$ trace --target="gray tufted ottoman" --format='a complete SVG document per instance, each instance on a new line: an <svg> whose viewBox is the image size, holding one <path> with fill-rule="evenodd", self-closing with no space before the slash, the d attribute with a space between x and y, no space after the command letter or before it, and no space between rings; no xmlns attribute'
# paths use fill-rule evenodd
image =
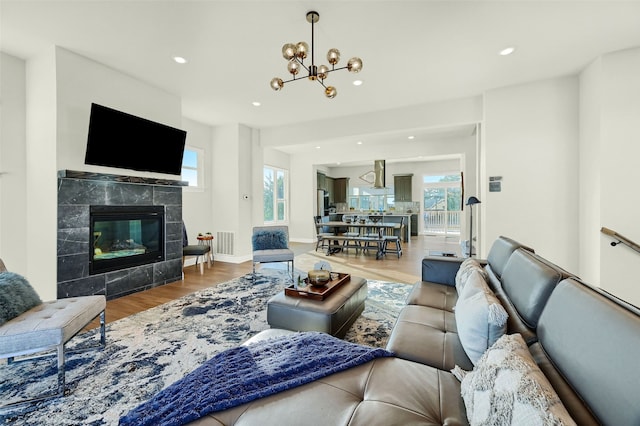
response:
<svg viewBox="0 0 640 426"><path fill-rule="evenodd" d="M267 305L267 321L271 328L276 328L297 331L320 331L342 338L364 309L368 291L366 279L359 277L351 276L350 281L342 285L323 301L288 296L281 292L270 299Z"/></svg>

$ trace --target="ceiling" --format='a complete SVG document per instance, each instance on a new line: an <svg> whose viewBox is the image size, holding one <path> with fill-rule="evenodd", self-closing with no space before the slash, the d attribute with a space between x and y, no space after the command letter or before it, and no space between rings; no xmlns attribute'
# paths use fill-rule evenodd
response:
<svg viewBox="0 0 640 426"><path fill-rule="evenodd" d="M116 1L0 0L0 50L27 60L56 44L178 95L182 100L183 116L208 124L242 123L255 128L272 127L481 95L486 90L548 78L576 74L601 54L640 45L640 1L505 1L402 1L256 1L174 0ZM273 92L268 84L273 77L289 78L281 51L284 42L311 41L311 26L304 17L310 9L319 12L321 18L315 26L315 63L326 63L325 54L332 46L341 50L343 67L350 56L363 58L363 71L356 75L341 70L330 74L327 83L337 87L338 97L327 100L320 85L305 78L285 85L281 92ZM511 56L500 56L498 52L509 45L518 48ZM181 66L171 59L181 55L189 61ZM472 132L472 128L452 129L453 134ZM443 138L445 132L439 129L429 132ZM364 81L360 87L351 84L355 78Z"/></svg>

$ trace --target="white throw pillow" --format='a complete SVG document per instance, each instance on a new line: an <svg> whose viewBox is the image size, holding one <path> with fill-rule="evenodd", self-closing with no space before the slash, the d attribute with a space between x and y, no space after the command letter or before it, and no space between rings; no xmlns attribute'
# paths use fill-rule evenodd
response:
<svg viewBox="0 0 640 426"><path fill-rule="evenodd" d="M475 271L479 272L483 277L486 281L488 278L486 272L480 263L476 259L472 258L466 258L460 265L455 277L455 284L458 295L460 295L463 289L470 274Z"/></svg>
<svg viewBox="0 0 640 426"><path fill-rule="evenodd" d="M458 336L465 352L474 365L486 351L493 344L506 332L508 315L504 308L484 280L480 278L479 274L472 274L468 280L463 291L456 304L454 312L456 321Z"/></svg>
<svg viewBox="0 0 640 426"><path fill-rule="evenodd" d="M464 400L468 420L471 426L482 425L527 426L540 425L576 425L570 416L550 383L536 364L520 334L502 336L481 358L472 371L465 374L461 382L461 394Z"/></svg>
<svg viewBox="0 0 640 426"><path fill-rule="evenodd" d="M458 303L462 300L467 298L478 292L483 291L491 291L484 277L481 272L476 269L472 269L467 275L464 285L458 294L458 298L456 303Z"/></svg>

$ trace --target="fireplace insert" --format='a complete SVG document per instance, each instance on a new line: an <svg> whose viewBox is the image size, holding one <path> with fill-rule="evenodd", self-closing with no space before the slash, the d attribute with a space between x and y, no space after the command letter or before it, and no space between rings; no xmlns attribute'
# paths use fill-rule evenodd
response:
<svg viewBox="0 0 640 426"><path fill-rule="evenodd" d="M165 227L164 218L164 206L115 206L101 205L90 207L90 235L92 239L90 246L89 261L89 271L92 275L152 263L164 261L164 231Z"/></svg>

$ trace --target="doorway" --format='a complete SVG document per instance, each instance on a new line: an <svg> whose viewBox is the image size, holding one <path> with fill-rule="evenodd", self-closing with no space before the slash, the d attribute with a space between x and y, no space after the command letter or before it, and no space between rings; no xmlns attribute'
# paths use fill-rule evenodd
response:
<svg viewBox="0 0 640 426"><path fill-rule="evenodd" d="M422 234L427 235L433 235L460 238L462 212L461 208L462 204L462 182L461 173L423 177Z"/></svg>

